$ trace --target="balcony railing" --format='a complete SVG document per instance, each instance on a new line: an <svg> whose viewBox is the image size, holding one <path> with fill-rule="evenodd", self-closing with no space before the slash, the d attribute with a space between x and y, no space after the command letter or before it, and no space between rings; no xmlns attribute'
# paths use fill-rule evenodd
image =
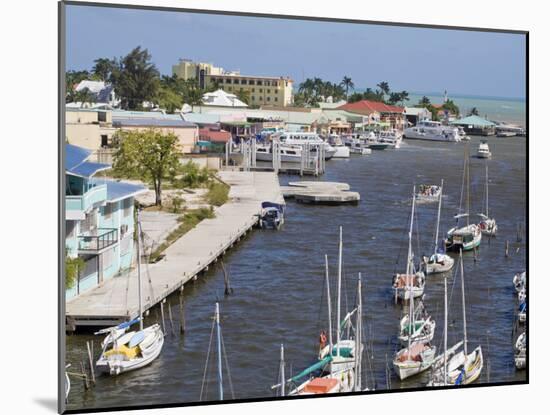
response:
<svg viewBox="0 0 550 415"><path fill-rule="evenodd" d="M79 235L78 238L79 241L78 248L81 251L100 251L110 246L115 244L118 240L118 229L104 228L100 228L94 234L86 235Z"/></svg>

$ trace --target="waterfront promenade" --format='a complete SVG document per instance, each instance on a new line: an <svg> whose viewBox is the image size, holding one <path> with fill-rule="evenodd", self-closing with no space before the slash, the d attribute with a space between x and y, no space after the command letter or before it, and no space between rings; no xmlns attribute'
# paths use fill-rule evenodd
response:
<svg viewBox="0 0 550 415"><path fill-rule="evenodd" d="M142 265L142 286L145 311L152 307L193 279L214 262L257 223L262 201L270 201L280 203L284 202L276 173L267 172L254 172L222 171L219 175L224 182L231 186L229 195L230 199L227 203L216 209L216 218L204 220L166 249L164 259L154 264ZM137 270L133 269L129 273L107 280L99 286L67 302L66 309L68 330L80 326L103 326L112 325L136 317L139 312L138 297Z"/></svg>

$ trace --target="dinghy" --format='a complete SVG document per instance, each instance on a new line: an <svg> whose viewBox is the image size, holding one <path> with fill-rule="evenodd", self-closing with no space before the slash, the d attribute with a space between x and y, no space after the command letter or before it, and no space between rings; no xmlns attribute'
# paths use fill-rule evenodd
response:
<svg viewBox="0 0 550 415"><path fill-rule="evenodd" d="M442 190L441 186L435 185L420 185L419 191L416 196L418 202L435 202L439 200Z"/></svg>
<svg viewBox="0 0 550 415"><path fill-rule="evenodd" d="M143 311L141 281L141 270L140 266L141 258L141 238L142 234L140 218L138 210L137 215L137 256L139 317L131 321L123 323L117 326L104 329L97 332L94 334L107 334L102 343L102 351L96 365L99 371L114 376L127 372L141 368L149 364L159 356L163 346L164 340L164 335L159 325L154 324L146 328L143 327ZM135 332L127 332L127 329L139 321L139 331Z"/></svg>

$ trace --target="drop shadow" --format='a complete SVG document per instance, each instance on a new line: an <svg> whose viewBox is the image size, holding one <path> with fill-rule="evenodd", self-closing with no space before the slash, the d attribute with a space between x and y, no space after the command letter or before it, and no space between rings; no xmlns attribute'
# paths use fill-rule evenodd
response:
<svg viewBox="0 0 550 415"><path fill-rule="evenodd" d="M54 413L57 413L58 408L58 404L57 399L51 398L34 398L34 402L47 409Z"/></svg>

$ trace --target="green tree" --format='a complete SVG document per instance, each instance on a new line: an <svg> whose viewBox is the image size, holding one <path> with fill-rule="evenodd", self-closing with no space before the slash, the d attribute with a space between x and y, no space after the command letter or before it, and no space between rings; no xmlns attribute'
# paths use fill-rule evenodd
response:
<svg viewBox="0 0 550 415"><path fill-rule="evenodd" d="M241 89L239 89L235 94L238 99L248 105L250 102L250 91Z"/></svg>
<svg viewBox="0 0 550 415"><path fill-rule="evenodd" d="M151 181L155 192L155 205L160 206L162 205L161 191L163 180L168 177L173 177L175 174L179 165L179 157L181 153L177 136L172 133L165 134L158 130L152 129L132 131L119 130L115 141L119 143L117 150L115 151L113 167L117 172L132 175L137 175Z"/></svg>
<svg viewBox="0 0 550 415"><path fill-rule="evenodd" d="M424 96L419 100L418 105L420 106L424 106L431 105L431 102L429 98L425 96Z"/></svg>
<svg viewBox="0 0 550 415"><path fill-rule="evenodd" d="M399 93L400 98L399 101L400 101L402 106L404 106L406 100L407 102L409 98L409 93L406 91L404 90Z"/></svg>
<svg viewBox="0 0 550 415"><path fill-rule="evenodd" d="M477 108L476 107L472 107L474 108L471 108L468 114L470 116L472 115L479 116L479 112Z"/></svg>
<svg viewBox="0 0 550 415"><path fill-rule="evenodd" d="M96 102L96 97L88 88L84 88L79 91L75 91L73 95L73 102L77 102L81 103L81 106L84 107L84 104L88 103L91 104Z"/></svg>
<svg viewBox="0 0 550 415"><path fill-rule="evenodd" d="M75 89L78 84L83 80L91 79L91 75L88 70L77 71L71 70L66 72L66 77L65 75L66 83L66 102L77 102L75 99L76 92Z"/></svg>
<svg viewBox="0 0 550 415"><path fill-rule="evenodd" d="M100 78L100 80L107 82L111 78L111 74L115 71L117 67L117 63L115 59L99 58L94 61L95 66L92 69L93 74Z"/></svg>
<svg viewBox="0 0 550 415"><path fill-rule="evenodd" d="M348 98L349 94L349 90L351 89L353 90L355 85L354 84L351 78L352 77L344 76L340 84L343 88L345 88L346 99Z"/></svg>
<svg viewBox="0 0 550 415"><path fill-rule="evenodd" d="M383 81L376 85L384 95L390 95L390 88L388 83L389 82Z"/></svg>
<svg viewBox="0 0 550 415"><path fill-rule="evenodd" d="M65 280L65 288L68 289L73 288L77 280L80 270L84 269L85 265L85 261L80 257L70 258L66 252L65 261L65 273L66 277Z"/></svg>
<svg viewBox="0 0 550 415"><path fill-rule="evenodd" d="M391 92L388 99L388 103L392 105L394 105L401 101L401 94L396 92Z"/></svg>
<svg viewBox="0 0 550 415"><path fill-rule="evenodd" d="M442 108L446 110L450 113L458 116L460 114L460 110L458 106L451 100L447 100L442 106Z"/></svg>
<svg viewBox="0 0 550 415"><path fill-rule="evenodd" d="M121 107L124 109L139 109L144 101L152 101L157 95L160 83L159 78L159 73L155 65L151 61L151 56L147 49L142 49L138 46L131 51L128 55L118 60L110 76L110 80L121 99Z"/></svg>
<svg viewBox="0 0 550 415"><path fill-rule="evenodd" d="M161 85L158 90L157 95L154 101L160 108L165 109L169 113L173 113L177 110L181 109L183 104L183 100L182 96L172 89L165 86Z"/></svg>

